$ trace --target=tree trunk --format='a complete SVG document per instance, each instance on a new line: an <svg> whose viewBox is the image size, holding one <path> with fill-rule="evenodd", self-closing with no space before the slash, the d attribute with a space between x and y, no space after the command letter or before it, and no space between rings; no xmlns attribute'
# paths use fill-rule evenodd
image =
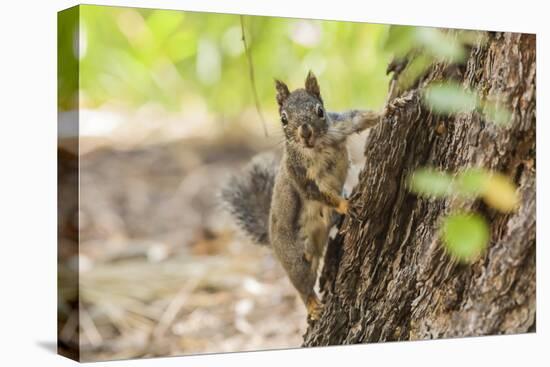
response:
<svg viewBox="0 0 550 367"><path fill-rule="evenodd" d="M364 152L367 160L350 200L350 215L340 224L338 236L329 243L320 282L325 307L321 319L310 325L304 337L304 346L311 346L530 332L535 330L536 298L535 263L535 127L536 123L535 110L535 35L507 33L490 33L485 45L472 48L464 65L436 65L411 90L400 93L410 100L370 132ZM484 215L491 227L491 240L487 249L478 261L468 265L458 263L445 252L438 235L438 225L442 217L456 208L451 199L423 199L409 192L406 183L408 177L417 167L429 166L453 172L465 167L479 166L506 174L514 180L519 189L521 204L516 213L501 214L478 200L461 207ZM422 106L420 96L422 87L429 81L454 79L484 95L499 94L512 113L512 124L507 128L487 122L477 113L463 113L449 117L438 116Z"/></svg>

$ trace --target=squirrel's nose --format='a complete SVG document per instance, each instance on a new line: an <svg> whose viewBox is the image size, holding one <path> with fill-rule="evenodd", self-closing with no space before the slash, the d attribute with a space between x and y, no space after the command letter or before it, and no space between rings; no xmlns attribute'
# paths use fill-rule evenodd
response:
<svg viewBox="0 0 550 367"><path fill-rule="evenodd" d="M310 129L309 125L304 123L305 124L301 125L300 131L300 135L304 138L306 139L310 137L312 134L311 127Z"/></svg>

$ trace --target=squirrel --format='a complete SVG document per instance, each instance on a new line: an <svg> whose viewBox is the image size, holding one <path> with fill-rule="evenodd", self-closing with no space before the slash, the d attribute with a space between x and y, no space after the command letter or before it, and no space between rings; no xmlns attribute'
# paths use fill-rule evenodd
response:
<svg viewBox="0 0 550 367"><path fill-rule="evenodd" d="M337 213L344 215L348 213L348 201L341 195L348 171L349 163L346 139L349 135L360 132L377 124L384 113L365 110L351 110L340 113L326 112L317 79L310 70L305 81L305 87L290 92L288 86L280 80L275 80L276 94L281 124L285 139L282 158L278 159L274 154L263 153L253 158L241 173L230 178L221 191L221 198L239 226L257 244L270 245L305 305L310 320L318 320L322 310L322 304L314 289L317 278L318 266L329 237L329 232Z"/></svg>

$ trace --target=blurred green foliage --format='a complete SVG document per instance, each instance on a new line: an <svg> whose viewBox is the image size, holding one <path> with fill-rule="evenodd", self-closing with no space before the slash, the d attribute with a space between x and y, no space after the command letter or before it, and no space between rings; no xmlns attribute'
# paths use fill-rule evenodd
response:
<svg viewBox="0 0 550 367"><path fill-rule="evenodd" d="M452 198L451 205L456 208L456 205L468 200L483 199L487 205L501 212L508 213L516 210L519 205L519 197L516 187L510 178L499 173L479 168L469 168L455 174L425 167L417 170L409 177L408 184L410 190L421 196L429 198ZM430 28L423 28L404 26L395 26L390 29L385 45L399 57L408 59L408 63L399 78L400 88L408 88L435 63L459 63L464 61L467 51L467 46L482 45L487 41L484 32L463 31L457 30L447 31ZM506 125L511 123L511 113L499 100L499 96L485 96L479 91L468 88L454 81L431 81L422 91L423 103L434 112L443 115L478 112L488 121L497 124ZM474 262L487 247L490 230L487 221L480 215L473 213L463 213L454 211L440 222L440 235L446 251L461 262Z"/></svg>
<svg viewBox="0 0 550 367"><path fill-rule="evenodd" d="M426 72L430 66L437 62L455 63L464 61L466 54L466 50L464 46L474 44L481 44L485 42L485 37L483 32L463 30L446 30L428 27L415 27L411 26L393 25L388 31L384 46L386 50L392 52L395 57L399 59L407 59L408 62L406 68L402 72L398 80L400 88L403 90L410 88L418 78Z"/></svg>
<svg viewBox="0 0 550 367"><path fill-rule="evenodd" d="M80 59L80 85L81 103L94 109L109 101L134 108L155 101L171 111L184 109L188 100L202 99L212 113L233 118L246 108L254 105L248 74L248 65L243 45L240 19L239 15L83 5L80 9L80 56L66 50L70 45L64 42L59 44L61 56ZM308 70L313 70L319 78L323 96L329 108L336 110L353 107L380 108L384 103L388 82L385 70L392 54L383 48L390 26L373 24L250 16L243 16L245 32L253 60L259 99L263 109L275 111L273 79L279 78L288 82L291 88L301 87ZM63 37L76 35L75 30L65 29ZM64 103L63 108L75 107Z"/></svg>
<svg viewBox="0 0 550 367"><path fill-rule="evenodd" d="M419 168L409 178L409 189L419 195L428 198L450 198L457 199L463 202L480 198L489 206L503 213L511 213L519 207L519 195L516 187L510 178L502 174L480 168L469 168L455 174L436 170L432 168ZM452 213L441 221L441 236L446 249L451 255L464 262L474 261L486 248L489 237L489 226L484 218L474 213Z"/></svg>
<svg viewBox="0 0 550 367"><path fill-rule="evenodd" d="M489 231L488 226L484 218L477 214L469 214L457 213L444 218L441 228L442 236L447 252L462 262L470 262L474 260L484 251L487 246L489 238Z"/></svg>
<svg viewBox="0 0 550 367"><path fill-rule="evenodd" d="M454 82L438 82L432 83L424 89L423 94L424 102L434 111L441 114L454 114L463 112L467 113L476 110L480 112L487 121L500 125L510 125L512 116L508 109L498 103L498 97L493 96L490 98L482 98L476 91L462 87L461 85Z"/></svg>
<svg viewBox="0 0 550 367"><path fill-rule="evenodd" d="M384 48L399 58L405 58L409 61L399 78L399 85L403 90L411 87L418 78L428 70L430 66L437 62L450 63L457 63L464 62L468 46L486 44L487 38L484 32L464 30L443 30L435 28L404 26L391 26L385 41ZM496 124L503 125L510 124L512 115L509 110L499 100L499 96L486 96L477 91L466 88L455 82L449 81L436 81L427 86L423 92L424 103L434 111L441 114L453 114L465 112L479 111L485 119Z"/></svg>
<svg viewBox="0 0 550 367"><path fill-rule="evenodd" d="M454 174L429 168L420 168L414 172L409 178L409 189L413 192L425 197L432 197L436 198L449 197L453 196L464 200L471 199L481 198L490 206L502 212L507 213L516 210L519 203L519 196L517 192L516 187L509 177L499 173L479 168L468 168Z"/></svg>
<svg viewBox="0 0 550 367"><path fill-rule="evenodd" d="M458 30L451 34L436 28L407 26L395 25L390 28L385 44L386 49L393 52L396 57L403 57L409 55L412 50L418 50L429 55L434 59L456 62L464 60L465 55L465 51L462 46L466 39L471 40L477 32Z"/></svg>
<svg viewBox="0 0 550 367"><path fill-rule="evenodd" d="M431 83L424 91L424 100L435 112L446 114L452 114L462 112L469 112L475 109L475 108L478 103L478 97L473 91L462 88L460 85L454 82L444 82L442 83Z"/></svg>
<svg viewBox="0 0 550 367"><path fill-rule="evenodd" d="M429 168L422 168L415 171L409 178L409 189L418 194L429 197L444 197L450 195L453 189L453 180L452 176L444 172Z"/></svg>
<svg viewBox="0 0 550 367"><path fill-rule="evenodd" d="M254 67L256 87L261 108L274 114L275 106L273 79L278 78L287 82L292 89L302 87L307 71L314 70L320 81L323 97L330 109L339 110L353 107L381 108L386 98L389 77L385 74L387 65L395 57L409 59L399 78L400 88L408 88L436 62L463 62L466 56L466 46L485 42L485 33L459 30L447 31L433 28L251 16L116 7L83 5L59 18L58 50L59 56L59 108L66 110L77 108L76 103L89 108L101 108L105 103L122 105L134 110L146 104L156 103L168 110L180 111L199 101L206 105L210 113L224 119L236 119L245 109L254 108L254 97L250 83L249 66L243 43L242 24ZM460 173L453 174L426 168L415 172L408 181L411 191L427 197L456 197L465 200L481 198L490 206L502 212L511 212L517 208L519 201L515 186L506 176L481 169L467 169ZM436 113L445 114L478 111L488 120L500 124L511 122L511 114L495 96L482 96L479 91L471 90L453 82L436 82L427 86L423 93L424 103ZM458 213L446 217L441 224L442 239L451 254L463 261L473 261L487 245L489 229L485 220L477 215Z"/></svg>
<svg viewBox="0 0 550 367"><path fill-rule="evenodd" d="M76 39L78 38L79 7L74 7L59 13L57 38L58 46L58 63L57 67L58 81L58 102L61 109L70 109L75 107L78 100L77 95L79 86L78 81L79 64L77 57L78 51Z"/></svg>

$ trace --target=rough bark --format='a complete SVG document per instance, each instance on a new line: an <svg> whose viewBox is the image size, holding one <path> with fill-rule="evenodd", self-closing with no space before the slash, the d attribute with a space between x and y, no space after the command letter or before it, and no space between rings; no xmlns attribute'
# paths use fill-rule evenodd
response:
<svg viewBox="0 0 550 367"><path fill-rule="evenodd" d="M412 89L401 94L410 98L409 102L394 115L387 118L370 133L365 149L366 163L351 197L351 214L341 223L338 234L328 247L320 282L325 306L321 319L311 324L304 337L304 345L309 346L499 334L521 333L535 330L535 220L535 35L505 33L492 33L485 45L472 48L464 65L437 65ZM487 250L478 261L468 265L460 264L445 253L438 235L438 224L442 217L457 207L451 200L419 198L407 190L406 180L410 173L422 166L430 166L453 172L465 167L479 166L501 172L513 178L521 196L521 206L515 213L501 214L478 200L461 207L482 214L489 221L491 228L491 241ZM487 122L476 112L444 117L436 115L423 106L420 99L421 89L428 81L454 79L475 89L483 95L499 94L513 114L513 122L507 129Z"/></svg>

